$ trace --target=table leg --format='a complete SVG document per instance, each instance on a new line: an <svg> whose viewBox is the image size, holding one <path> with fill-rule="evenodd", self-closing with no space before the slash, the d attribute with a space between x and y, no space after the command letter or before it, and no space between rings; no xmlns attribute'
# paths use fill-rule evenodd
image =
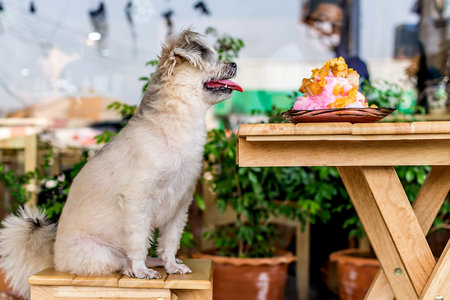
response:
<svg viewBox="0 0 450 300"><path fill-rule="evenodd" d="M423 233L426 235L430 228L450 189L450 166L433 166L430 171L413 204L413 209ZM382 269L380 270L377 275L368 293L365 298L367 300L373 300L380 299L380 295L383 295L382 299L394 299L394 295L385 275Z"/></svg>
<svg viewBox="0 0 450 300"><path fill-rule="evenodd" d="M448 241L446 246L438 261L436 266L427 283L420 298L422 300L435 299L439 299L438 296L443 297L440 299L450 299L450 282L449 278L450 270L450 241Z"/></svg>
<svg viewBox="0 0 450 300"><path fill-rule="evenodd" d="M339 171L371 243L397 299L417 299L430 275L436 263L409 202L393 167L338 167Z"/></svg>
<svg viewBox="0 0 450 300"><path fill-rule="evenodd" d="M299 221L296 228L296 253L297 257L296 266L296 272L297 292L298 300L309 300L309 276L310 244L310 222L306 220L305 229L303 232L301 229L302 225Z"/></svg>

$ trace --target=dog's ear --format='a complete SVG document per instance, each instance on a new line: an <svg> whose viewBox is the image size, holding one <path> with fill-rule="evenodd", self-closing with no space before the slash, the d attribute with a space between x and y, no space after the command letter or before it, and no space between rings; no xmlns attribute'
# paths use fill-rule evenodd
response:
<svg viewBox="0 0 450 300"><path fill-rule="evenodd" d="M176 64L183 60L188 61L193 67L201 69L203 68L202 61L202 55L209 50L204 46L199 34L190 30L186 30L177 36L173 36L169 37L160 57L160 60L164 61L162 67L167 71L168 77L172 74Z"/></svg>
<svg viewBox="0 0 450 300"><path fill-rule="evenodd" d="M192 66L197 67L201 67L200 63L201 59L201 55L197 50L195 47L190 47L187 49L182 48L178 47L175 47L172 51L174 55L187 60Z"/></svg>

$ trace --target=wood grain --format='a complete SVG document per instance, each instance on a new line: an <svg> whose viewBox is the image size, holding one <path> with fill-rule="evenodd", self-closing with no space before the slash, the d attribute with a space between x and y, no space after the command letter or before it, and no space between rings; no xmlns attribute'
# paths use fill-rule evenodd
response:
<svg viewBox="0 0 450 300"><path fill-rule="evenodd" d="M118 287L119 279L121 279L123 275L120 273L117 273L108 275L84 276L75 276L72 281L72 285L77 286L84 286L107 287Z"/></svg>
<svg viewBox="0 0 450 300"><path fill-rule="evenodd" d="M427 234L438 212L450 190L450 166L433 166L430 171L413 204L413 208L423 233Z"/></svg>
<svg viewBox="0 0 450 300"><path fill-rule="evenodd" d="M213 298L213 293L212 289L204 290L190 290L176 289L178 290L173 290L172 293L178 297L178 300L212 300Z"/></svg>
<svg viewBox="0 0 450 300"><path fill-rule="evenodd" d="M365 300L390 300L394 299L394 295L384 272L381 268L377 274L375 278L364 299Z"/></svg>
<svg viewBox="0 0 450 300"><path fill-rule="evenodd" d="M413 284L418 295L420 294L436 264L434 257L427 242L408 199L404 191L400 181L393 167L362 167L362 172L374 198L392 239L404 264L405 269Z"/></svg>
<svg viewBox="0 0 450 300"><path fill-rule="evenodd" d="M338 167L339 172L357 213L361 220L371 243L392 288L397 298L410 300L417 299L418 296L410 279L405 273L399 276L395 275L393 271L397 268L405 270L405 266L395 245L381 213L377 205L376 200L367 181L366 180L363 171L361 167ZM382 180L383 183L388 183L387 180Z"/></svg>
<svg viewBox="0 0 450 300"><path fill-rule="evenodd" d="M411 134L411 123L356 123L358 124L353 124L352 129L352 135L366 135L387 134L391 135L406 134Z"/></svg>
<svg viewBox="0 0 450 300"><path fill-rule="evenodd" d="M436 121L432 122L415 122L411 123L411 133L415 134L422 133L449 133L450 131L450 122L448 121Z"/></svg>
<svg viewBox="0 0 450 300"><path fill-rule="evenodd" d="M293 124L286 124L246 124L239 127L238 135L244 137L242 136L255 135L265 135L270 133L270 135L291 135L295 134L294 127L296 126Z"/></svg>
<svg viewBox="0 0 450 300"><path fill-rule="evenodd" d="M76 275L68 273L64 272L60 272L50 268L39 272L28 279L28 283L31 285L72 285L73 277L74 279Z"/></svg>
<svg viewBox="0 0 450 300"><path fill-rule="evenodd" d="M127 289L99 287L60 286L31 286L31 300L56 300L81 299L85 300L104 299L133 299L164 300L171 300L171 295L170 290L164 289L135 289L129 288Z"/></svg>
<svg viewBox="0 0 450 300"><path fill-rule="evenodd" d="M162 275L162 279L153 279L149 280L133 278L127 276L123 276L119 273L109 275L97 276L76 276L68 273L58 272L52 269L46 269L30 277L29 282L31 286L31 300L70 299L151 299L158 300L162 299L167 300L173 299L184 300L212 300L213 265L211 260L203 259L185 259L184 263L190 267L193 272L192 274L176 275L166 275L164 268L152 268Z"/></svg>
<svg viewBox="0 0 450 300"><path fill-rule="evenodd" d="M295 125L290 123L272 124L245 124L240 126L238 135L242 137L264 135L319 135L323 134L334 135L376 135L383 134L392 135L415 134L450 134L450 121L438 121L436 122L389 123L356 123L354 124L341 122L339 123L300 123Z"/></svg>
<svg viewBox="0 0 450 300"><path fill-rule="evenodd" d="M449 240L435 268L428 281L420 298L425 300L432 299L436 299L436 296L441 296L445 299L450 299L450 240Z"/></svg>
<svg viewBox="0 0 450 300"><path fill-rule="evenodd" d="M210 260L202 259L185 259L184 263L191 268L192 272L191 274L169 274L165 281L165 288L176 289L208 289L212 288L212 283L210 279L211 269L212 263Z"/></svg>
<svg viewBox="0 0 450 300"><path fill-rule="evenodd" d="M450 140L400 141L348 141L344 142L334 141L289 141L267 142L250 142L240 137L239 144L239 165L244 167L255 166L263 167L264 166L371 166L384 165L388 166L399 165L450 165Z"/></svg>
<svg viewBox="0 0 450 300"><path fill-rule="evenodd" d="M433 166L430 171L413 204L413 209L423 233L426 234L429 230L450 189L450 166ZM390 299L394 298L391 287L387 284L387 280L383 270L380 270L369 291L365 299L367 300Z"/></svg>
<svg viewBox="0 0 450 300"><path fill-rule="evenodd" d="M246 140L251 142L258 141L337 141L341 142L350 141L403 141L410 140L408 141L427 140L437 140L450 139L450 134L434 134L396 135L392 134L380 135L381 134L375 135L293 135L292 136L286 135L265 135L247 136Z"/></svg>

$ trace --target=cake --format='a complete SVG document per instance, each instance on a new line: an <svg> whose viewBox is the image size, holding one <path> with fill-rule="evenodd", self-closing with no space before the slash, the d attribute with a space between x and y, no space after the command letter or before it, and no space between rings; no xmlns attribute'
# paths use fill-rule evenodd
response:
<svg viewBox="0 0 450 300"><path fill-rule="evenodd" d="M293 107L294 110L308 110L325 109L348 108L367 108L368 106L366 99L363 94L358 91L360 76L356 71L348 67L343 57L328 60L322 68L312 70L312 77L303 79L299 92L303 93L302 97L298 97Z"/></svg>

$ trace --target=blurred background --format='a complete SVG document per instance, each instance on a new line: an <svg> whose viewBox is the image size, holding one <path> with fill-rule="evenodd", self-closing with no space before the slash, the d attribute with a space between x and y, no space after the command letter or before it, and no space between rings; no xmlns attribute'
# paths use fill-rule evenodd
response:
<svg viewBox="0 0 450 300"><path fill-rule="evenodd" d="M0 0L0 218L28 202L46 209L48 217L56 221L65 202L71 182L85 162L129 120L140 100L157 62L157 56L167 36L188 28L203 34L224 59L238 63L238 74L234 80L243 87L245 93L233 93L232 98L213 107L208 114L208 130L212 130L209 147L205 149L205 173L195 195L188 226L182 239L182 253L188 256L202 250L221 247L232 252L234 236L242 233L240 228L229 237L213 230L235 222L236 214L225 199L235 197L235 175L248 185L237 188L247 194L246 198L235 198L246 205L265 196L267 200L289 200L289 204L276 202L268 208L267 215L285 215L277 220L277 231L283 239L278 240L257 224L244 228L260 251L248 252L247 256L273 256L272 246L296 253L302 265L291 264L287 270L286 288L279 288L280 299L362 299L372 276L357 296L346 296L338 283L335 252L349 247L370 252L370 246L336 171L332 168L273 168L263 174L272 181L262 182L261 168L237 168L235 164L235 137L231 131L244 122L271 122L278 119L279 113L292 107L303 78L308 78L312 69L321 67L329 58L341 56L361 75L360 89L371 104L398 109L387 121L450 120L449 84L450 68L450 0L286 0L280 1L258 0L114 0ZM408 167L397 170L412 201L430 169L426 167ZM437 254L450 236L450 206L448 198L429 235L435 237ZM218 180L214 170L233 170L233 174ZM218 198L215 189L219 186L228 194ZM376 259L371 257L376 270L362 272L374 276L377 270ZM5 286L3 297L14 297ZM252 210L251 203L246 213L261 213ZM223 160L220 150L227 154L228 160Z"/></svg>
<svg viewBox="0 0 450 300"><path fill-rule="evenodd" d="M155 58L167 35L189 27L203 34L209 26L221 33L242 39L245 44L237 60L239 67L237 80L248 93L244 98L258 98L253 92L289 92L298 89L302 78L309 76L310 70L332 57L357 58L365 63L371 79L375 81L387 80L408 89L419 87L424 90L424 85L437 85L432 80L449 81L443 76L448 68L448 17L450 9L446 1L434 0L425 1L407 0L374 2L369 0L329 1L322 10L327 12L334 2L341 8L330 11L329 16L319 12L311 19L312 10L318 10L305 0L286 0L281 3L270 1L201 1L155 0L114 1L68 0L24 1L2 0L0 11L0 54L3 59L0 71L0 114L18 116L64 118L64 106L71 105L98 106L100 102L114 99L131 104L138 104L142 95L138 78L149 73L145 63ZM417 95L412 95L410 101L417 101ZM260 99L267 106L267 96Z"/></svg>

